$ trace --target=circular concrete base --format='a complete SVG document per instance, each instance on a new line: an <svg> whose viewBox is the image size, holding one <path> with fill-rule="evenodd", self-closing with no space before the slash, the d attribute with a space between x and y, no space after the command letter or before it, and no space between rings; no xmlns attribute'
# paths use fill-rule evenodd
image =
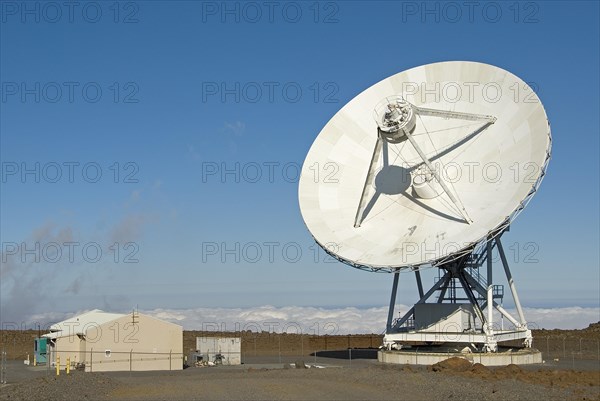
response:
<svg viewBox="0 0 600 401"><path fill-rule="evenodd" d="M511 364L521 365L542 363L542 355L540 351L533 349L507 350L503 352L489 353L472 353L450 352L437 352L415 348L413 349L385 351L381 349L378 353L378 358L379 362L396 364L423 365L432 365L441 361L454 357L458 357L466 359L472 363L480 363L486 366L503 366Z"/></svg>

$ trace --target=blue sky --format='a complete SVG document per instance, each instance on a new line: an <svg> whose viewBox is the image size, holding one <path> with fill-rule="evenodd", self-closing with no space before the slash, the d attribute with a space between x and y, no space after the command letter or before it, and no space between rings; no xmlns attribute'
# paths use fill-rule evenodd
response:
<svg viewBox="0 0 600 401"><path fill-rule="evenodd" d="M512 246L513 270L524 304L529 307L600 306L599 216L599 7L597 2L483 2L471 12L460 2L444 3L398 2L274 2L271 10L261 2L82 2L71 10L60 2L3 2L0 17L1 139L2 183L0 196L2 259L1 320L25 320L33 314L100 308L111 310L170 308L287 306L358 307L386 305L392 276L358 271L328 260L314 246L301 218L297 198L297 172L319 130L346 102L374 83L403 70L436 61L471 60L497 65L536 85L553 128L553 158L541 189L504 238L505 247ZM402 275L398 303L409 304L417 300L413 276ZM71 261L63 245L57 262L52 244L76 243ZM33 250L38 243L40 260L23 253L23 244ZM20 175L25 168L39 171L39 183L34 174ZM96 244L103 253L99 261L94 262ZM534 250L533 263L524 256Z"/></svg>

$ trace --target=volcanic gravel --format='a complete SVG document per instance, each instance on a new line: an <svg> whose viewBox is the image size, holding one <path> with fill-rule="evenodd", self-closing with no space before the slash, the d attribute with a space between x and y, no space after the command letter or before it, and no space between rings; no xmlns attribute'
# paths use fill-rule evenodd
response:
<svg viewBox="0 0 600 401"><path fill-rule="evenodd" d="M67 376L63 371L60 376L49 376L39 377L15 384L10 384L2 386L0 390L0 400L67 400L69 401L98 400L103 399L119 386L118 381L101 373L95 374L89 374L79 371L74 371Z"/></svg>
<svg viewBox="0 0 600 401"><path fill-rule="evenodd" d="M458 360L442 363L440 369L381 364L371 361L356 366L348 367L270 369L241 367L188 368L182 371L162 372L87 373L79 372L69 375L39 377L3 387L0 391L0 400L257 400L261 399L288 400L519 400L600 400L600 372L553 371L546 369L534 371L524 370L515 365L499 368L488 368L478 364L467 366Z"/></svg>

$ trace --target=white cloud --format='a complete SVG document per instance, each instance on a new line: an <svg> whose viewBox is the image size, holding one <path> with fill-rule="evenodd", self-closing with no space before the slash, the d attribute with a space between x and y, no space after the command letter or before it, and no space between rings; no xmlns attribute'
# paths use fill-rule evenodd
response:
<svg viewBox="0 0 600 401"><path fill-rule="evenodd" d="M228 122L225 122L224 127L226 131L232 133L235 137L240 136L244 134L245 128L246 128L244 123L239 121L236 121L232 123Z"/></svg>
<svg viewBox="0 0 600 401"><path fill-rule="evenodd" d="M246 128L246 124L240 121L233 122L225 122L223 127L221 131L228 145L230 153L234 154L237 153L238 148L238 144L239 138L243 136L245 132Z"/></svg>
<svg viewBox="0 0 600 401"><path fill-rule="evenodd" d="M201 155L196 149L194 145L188 144L188 154L195 160L199 160L201 159Z"/></svg>
<svg viewBox="0 0 600 401"><path fill-rule="evenodd" d="M140 312L181 325L187 330L234 331L244 330L261 331L270 331L296 333L300 331L306 334L359 334L382 333L387 319L387 307L359 308L349 307L330 309L311 307L300 307L292 306L284 307L263 306L252 308L213 308L140 310ZM524 311L531 328L562 329L580 329L600 320L600 308L567 307L563 308L526 308ZM72 316L72 314L49 312L30 316L30 322L56 322ZM397 305L396 312L405 312L409 307L405 305ZM109 312L118 312L127 313L131 311L106 310ZM515 311L509 309L510 314L516 315Z"/></svg>
<svg viewBox="0 0 600 401"><path fill-rule="evenodd" d="M524 314L527 320L533 328L560 329L578 329L587 327L591 323L600 321L600 308L566 307L564 308L524 308Z"/></svg>
<svg viewBox="0 0 600 401"><path fill-rule="evenodd" d="M283 307L264 306L255 308L208 308L186 309L156 309L143 312L181 325L186 329L207 330L254 330L258 327L266 331L270 328L279 331L287 327L289 332L296 331L299 326L303 332L313 334L318 329L320 334L343 334L380 333L384 330L388 311L387 307L378 307L363 309L352 307L330 309L311 307ZM600 320L600 308L565 307L548 309L534 308L525 308L525 315L532 328L541 328L580 329ZM405 312L409 307L405 305L397 305L396 314ZM515 317L516 311L508 310Z"/></svg>
<svg viewBox="0 0 600 401"><path fill-rule="evenodd" d="M143 226L148 222L144 215L137 214L130 214L122 218L113 228L111 234L111 243L115 243L123 244L136 241L142 236Z"/></svg>

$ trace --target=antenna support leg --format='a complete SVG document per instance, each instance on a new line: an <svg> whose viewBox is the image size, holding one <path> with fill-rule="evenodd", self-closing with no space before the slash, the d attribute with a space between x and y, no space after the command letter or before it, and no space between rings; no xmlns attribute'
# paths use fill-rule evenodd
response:
<svg viewBox="0 0 600 401"><path fill-rule="evenodd" d="M437 267L444 273L427 292L423 294L421 275L419 271L415 270L420 299L415 305L399 319L393 320L399 272L395 271L384 342L384 347L389 350L402 348L403 344L426 343L451 343L469 347L473 344L479 344L482 352L497 352L499 344L507 341L522 340L524 348L530 348L532 344L532 335L527 325L512 276L500 240L501 233L476 247L472 253L460 259ZM518 314L518 319L513 316L496 301L502 302L504 294L503 286L493 284L493 246L497 247ZM514 327L507 329L494 326L494 313L498 313L509 321ZM439 291L432 302L426 302L436 291ZM485 278L480 275L479 270L485 271Z"/></svg>

